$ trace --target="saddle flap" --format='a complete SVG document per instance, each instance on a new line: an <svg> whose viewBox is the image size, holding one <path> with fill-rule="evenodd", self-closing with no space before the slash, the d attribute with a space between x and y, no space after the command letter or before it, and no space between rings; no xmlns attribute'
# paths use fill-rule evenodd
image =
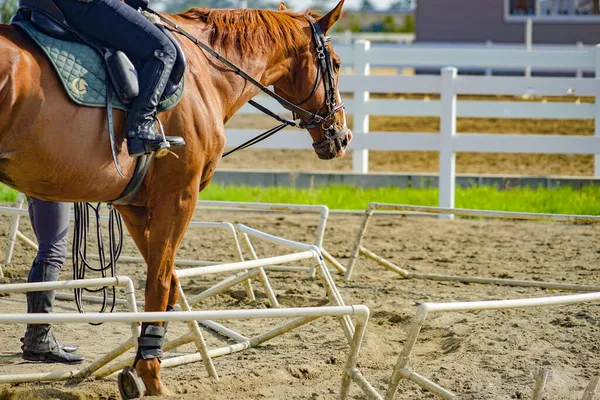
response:
<svg viewBox="0 0 600 400"><path fill-rule="evenodd" d="M113 83L113 86L119 98L123 103L128 104L132 100L139 95L139 84L138 75L135 67L126 54L121 51L113 52L108 54L110 55L106 58L109 74Z"/></svg>

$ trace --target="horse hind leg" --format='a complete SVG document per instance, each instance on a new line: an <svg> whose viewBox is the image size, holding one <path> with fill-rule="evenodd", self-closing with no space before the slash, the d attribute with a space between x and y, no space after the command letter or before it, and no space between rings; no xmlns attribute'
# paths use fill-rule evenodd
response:
<svg viewBox="0 0 600 400"><path fill-rule="evenodd" d="M17 98L18 92L17 81L19 77L23 82L31 77L26 73L30 70L22 65L21 51L11 43L2 40L0 35L0 135L13 128L16 121L16 117L20 110L19 103Z"/></svg>
<svg viewBox="0 0 600 400"><path fill-rule="evenodd" d="M44 96L41 92L39 81L39 74L34 67L31 57L24 56L24 51L8 40L12 30L18 28L8 27L0 25L0 181L14 187L17 180L14 172L22 169L14 160L23 146L21 142L38 119ZM29 136L25 141L37 141L36 137Z"/></svg>

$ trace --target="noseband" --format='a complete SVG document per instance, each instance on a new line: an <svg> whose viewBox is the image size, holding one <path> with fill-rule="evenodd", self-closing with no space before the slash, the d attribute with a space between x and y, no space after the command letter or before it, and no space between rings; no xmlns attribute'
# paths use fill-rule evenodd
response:
<svg viewBox="0 0 600 400"><path fill-rule="evenodd" d="M313 147L317 150L321 150L329 148L334 142L338 149L347 144L347 136L348 128L344 127L340 130L336 132L336 125L334 121L334 116L346 107L343 102L338 103L338 98L335 84L331 53L328 44L330 38L326 37L319 24L309 20L313 34L318 65L317 72L318 76L312 91L308 98L298 105L306 103L314 96L316 92L322 76L326 95L325 102L327 109L327 114L323 115L316 115L320 120L313 119L310 122L298 124L302 128L312 128L320 126L326 134L326 138L320 141L313 143Z"/></svg>
<svg viewBox="0 0 600 400"><path fill-rule="evenodd" d="M326 37L319 24L309 19L316 51L318 65L316 82L309 96L302 102L296 105L280 96L268 88L210 47L179 27L179 26L160 14L149 8L146 10L155 15L163 22L223 63L235 73L277 101L285 108L292 112L293 120L282 117L252 100L248 103L261 111L280 122L281 124L224 154L223 157L251 146L266 139L288 126L297 127L303 129L322 128L326 136L323 140L313 143L313 147L318 150L335 145L339 148L347 143L347 136L348 128L344 127L336 133L336 125L334 121L334 116L346 107L343 102L338 103L338 98L335 83L331 52L327 44L331 38ZM324 114L309 111L299 106L309 101L315 94L321 81L323 82L326 96L325 102L328 111Z"/></svg>

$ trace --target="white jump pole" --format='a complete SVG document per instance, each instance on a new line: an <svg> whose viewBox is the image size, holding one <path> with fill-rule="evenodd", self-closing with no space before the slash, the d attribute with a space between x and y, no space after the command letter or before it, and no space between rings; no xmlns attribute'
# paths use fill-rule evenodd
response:
<svg viewBox="0 0 600 400"><path fill-rule="evenodd" d="M582 398L582 400L593 400L596 393L596 390L600 381L600 376L594 376L590 381L590 382L586 388L586 389Z"/></svg>
<svg viewBox="0 0 600 400"><path fill-rule="evenodd" d="M79 314L72 313L58 314L0 314L0 323L11 324L41 324L121 322L132 323L136 322L210 320L219 319L252 319L275 318L312 317L330 317L357 316L364 320L368 319L369 311L365 305L351 306L311 307L303 308L286 308L251 310L186 311L158 312L145 312L141 313L133 312L106 314L87 313ZM353 338L350 357L353 359L346 364L355 369L357 356L359 349L355 346L361 341ZM66 373L59 378L66 379L71 378L71 373ZM362 338L364 331L364 326L358 333ZM39 291L40 287L34 290ZM366 325L363 321L362 325Z"/></svg>
<svg viewBox="0 0 600 400"><path fill-rule="evenodd" d="M237 202L215 201L198 201L196 209L211 209L216 210L289 212L306 213L320 213L319 222L316 234L315 243L320 249L325 258L341 273L345 272L344 266L323 248L324 237L329 214L329 207L322 205L301 205L278 203ZM231 232L235 247L235 251L241 261L243 261L243 254L233 224L225 222L209 222L191 221L189 227L196 228L223 228ZM37 245L18 230L19 220L15 217L12 222L15 227L16 235L9 235L9 246L11 237L13 242L18 238L37 251ZM175 260L175 266L194 266L213 265L219 263L215 261ZM27 214L27 210L11 207L0 207L0 213L15 214L19 216ZM128 263L145 263L142 257L137 257L122 255L118 261ZM250 300L255 299L250 280L246 283L246 291ZM100 257L96 255L89 255L89 259L96 260ZM12 260L12 256L6 261L7 266ZM100 217L102 221L108 220L108 217ZM24 195L20 194L20 198L24 199Z"/></svg>
<svg viewBox="0 0 600 400"><path fill-rule="evenodd" d="M285 324L258 335L252 338L247 338L232 346L227 346L219 349L230 349L234 351L239 351L258 346L263 343L285 333L318 319L318 317L310 316L312 317L301 317L293 320ZM120 370L133 362L134 358L132 357L112 365L104 368L95 374L96 379L101 379L110 375ZM199 353L192 354L178 357L169 358L168 366L178 366L191 363L196 362L202 359ZM194 341L191 332L170 342L166 343L163 349L166 352ZM218 355L228 354L230 353L224 353L218 349L214 349L209 351L210 356L214 358Z"/></svg>
<svg viewBox="0 0 600 400"><path fill-rule="evenodd" d="M432 207L382 203L372 203L367 206L360 230L355 241L344 279L348 282L351 278L360 255L364 255L377 263L407 279L423 279L441 281L449 281L484 284L494 284L507 286L536 287L559 290L588 291L600 291L600 286L583 285L562 283L494 278L459 276L436 274L427 274L409 271L396 265L362 246L368 224L374 213L378 211L398 212L398 215L406 215L412 213L446 215L450 214L459 216L489 218L541 221L554 221L572 223L600 224L600 216L557 214L509 212L440 207Z"/></svg>
<svg viewBox="0 0 600 400"><path fill-rule="evenodd" d="M557 214L539 213L515 212L511 212L487 210L481 210L458 208L419 206L397 204L379 203L369 203L369 207L375 210L397 211L432 214L445 214L450 213L462 216L488 218L513 219L521 220L546 221L555 221L571 223L575 223L600 224L600 216L584 215Z"/></svg>
<svg viewBox="0 0 600 400"><path fill-rule="evenodd" d="M321 280L326 290L328 296L333 305L344 306L344 301L327 267L324 262L318 246L314 245L309 245L277 237L257 230L239 223L236 227L241 232L250 236L255 237L268 242L292 248L299 249L310 250L314 255L311 261L316 265L319 272L318 276ZM354 334L354 325L349 317L345 316L340 319L340 323L345 333L349 342Z"/></svg>
<svg viewBox="0 0 600 400"><path fill-rule="evenodd" d="M244 211L279 212L310 213L319 213L319 223L317 228L315 241L314 244L320 248L321 252L327 261L331 263L342 275L345 271L344 266L323 248L326 227L330 213L329 207L322 205L307 205L297 204L275 203L241 202L217 201L206 201L202 200L197 202L197 209L207 209ZM314 270L310 270L310 273L314 273Z"/></svg>
<svg viewBox="0 0 600 400"><path fill-rule="evenodd" d="M351 254L351 257L346 267L346 271L343 280L347 282L351 280L354 269L359 256L360 249L370 220L373 215L375 208L371 206L374 203L370 203L365 212L357 238Z"/></svg>
<svg viewBox="0 0 600 400"><path fill-rule="evenodd" d="M196 350L201 354L204 365L210 377L214 378L215 380L219 381L219 377L211 357L210 357L207 345L201 330L196 320L188 320L187 323L189 329L192 334L193 340L196 346ZM184 311L190 312L192 311L180 283L178 285L179 299L178 299L180 307Z"/></svg>
<svg viewBox="0 0 600 400"><path fill-rule="evenodd" d="M4 207L0 207L1 212L11 213L15 214L12 222L5 264L8 265L11 261L15 242L17 238L22 240L36 251L38 249L37 244L22 234L18 229L20 216L28 212L21 209L25 198L20 192L19 194L17 208ZM244 259L235 228L232 223L222 222L207 222L191 221L189 226L195 228L207 228L224 229L231 234L234 244L234 251L241 262L245 260ZM201 266L218 264L218 262L208 261L186 260L177 260L173 263L177 266ZM121 255L118 262L131 263L138 263L145 264L145 260L141 257L137 257ZM244 281L248 298L252 301L256 300L250 279ZM91 254L86 257L91 260L98 260L101 258L97 255ZM101 217L100 220L104 221L108 220L108 217ZM0 266L0 277L2 277L2 270ZM70 253L66 258L71 258Z"/></svg>
<svg viewBox="0 0 600 400"><path fill-rule="evenodd" d="M126 303L131 314L135 314L138 312L135 297L135 291L133 283L129 277L122 276L111 278L106 278L30 283L8 284L0 285L0 293L23 293L48 290L67 289L75 289L95 287L116 286L125 288ZM33 374L8 375L0 376L0 383L30 382L44 380L61 380L74 378L83 379L101 368L130 349L137 347L137 339L140 333L140 327L138 323L132 321L131 326L132 336L124 343L115 349L86 367L80 370L65 372L49 372ZM41 317L47 314L37 314Z"/></svg>
<svg viewBox="0 0 600 400"><path fill-rule="evenodd" d="M411 355L419 334L428 314L434 312L463 312L483 310L490 310L513 309L575 304L600 301L600 292L574 295L519 299L448 303L424 303L419 307L411 323L405 344L394 368L385 400L393 400L399 383L402 378L410 380L427 390L445 399L454 399L455 395L438 384L422 376L408 368Z"/></svg>
<svg viewBox="0 0 600 400"><path fill-rule="evenodd" d="M258 274L273 308L279 307L279 304L264 270L262 265L272 265L282 262L288 262L314 258L316 253L307 251L306 252L276 257L268 259L256 260L230 264L224 264L216 266L175 271L179 279L216 273L227 272L238 272L223 281L222 281L198 295L193 297L188 301L180 284L179 291L181 308L185 310L191 310L190 305L200 302L211 296L216 294L242 281L246 280ZM237 341L246 340L244 337L230 330L211 321L211 324L204 324L208 327ZM191 330L198 339L201 334L196 322L189 322ZM206 355L201 358L206 361L210 358L207 351L203 350ZM203 347L197 338L196 343L199 349ZM265 275L261 276L261 271Z"/></svg>
<svg viewBox="0 0 600 400"><path fill-rule="evenodd" d="M238 342L242 342L248 339L247 338L213 321L206 320L208 321L201 321L198 323L222 335ZM85 295L81 297L83 301L95 303L104 303L104 298L97 296L87 296ZM71 293L66 293L56 292L56 299L70 301L74 300L74 295ZM123 299L115 299L115 303L120 304L127 304L127 301ZM138 307L144 307L145 303L144 301L137 301L136 303ZM180 305L175 305L175 310L181 310ZM190 298L190 304L192 304L191 299Z"/></svg>
<svg viewBox="0 0 600 400"><path fill-rule="evenodd" d="M358 357L366 329L369 317L369 310L365 305L354 306L334 307L330 306L324 307L302 308L255 310L233 310L222 312L217 311L203 312L193 312L183 313L195 319L202 313L211 313L210 319L239 319L260 318L281 318L298 317L290 322L254 337L245 342L210 350L209 357L216 357L241 351L257 346L275 337L304 325L324 316L338 317L345 316L356 316L358 320L356 330L350 342L349 354L344 368L339 399L346 399L352 380L364 391L368 399L377 400L383 399L364 377L357 368ZM187 355L164 359L160 365L164 368L178 366L199 361L203 358L198 352ZM127 359L98 371L96 378L100 379L108 376L120 370L125 366L130 364L133 359ZM165 352L192 341L192 334L187 334L165 345ZM216 314L221 312L222 318Z"/></svg>
<svg viewBox="0 0 600 400"><path fill-rule="evenodd" d="M270 282L263 267L259 267L258 270L258 276L263 285L266 294L270 302L273 307L278 307L280 306L277 298L270 284ZM250 253L252 255L253 259L258 260L258 257L251 243L247 234L243 233L242 238L243 242Z"/></svg>
<svg viewBox="0 0 600 400"><path fill-rule="evenodd" d="M93 313L77 314L51 314L47 315L27 314L0 314L0 322L9 323L26 323L30 324L45 323L70 323L135 322L206 320L219 319L246 319L287 318L300 317L300 320L309 322L320 317L340 317L346 315L358 317L357 331L352 339L350 348L342 379L340 399L345 399L348 392L351 381L355 381L360 388L371 387L357 369L357 361L369 316L369 309L361 304L354 306L344 306L279 309L245 310L201 311L131 313L97 314ZM69 371L63 373L12 375L3 377L5 382L23 382L20 377L28 381L51 380L64 380L76 377L79 371ZM215 349L210 351L209 356L214 357L244 350L252 346L250 341ZM162 367L169 367L196 361L202 356L196 353L190 355L165 359L162 363ZM193 340L193 334L187 334L168 347L175 348L187 341ZM365 393L369 399L383 399L375 390ZM280 334L281 326L276 333L269 335L263 335L260 339L264 341ZM106 372L114 368L112 366L98 372L107 376ZM293 326L302 326L294 319L295 325L286 324L290 331ZM259 338L253 342L258 344Z"/></svg>
<svg viewBox="0 0 600 400"><path fill-rule="evenodd" d="M535 377L535 384L533 392L531 399L534 400L543 400L544 391L547 383L547 381L551 371L548 367L543 367L538 370Z"/></svg>
<svg viewBox="0 0 600 400"><path fill-rule="evenodd" d="M10 229L5 259L5 265L9 265L11 263L15 244L19 230L18 231L20 217L22 214L18 213L13 216L13 218ZM19 193L17 198L16 207L18 209L22 209L25 200L25 196L21 193ZM0 265L0 277L4 276Z"/></svg>
<svg viewBox="0 0 600 400"><path fill-rule="evenodd" d="M8 238L7 253L5 260L6 265L11 264L14 246L16 239L20 239L28 246L37 251L38 248L36 243L21 233L19 229L20 216L29 214L27 210L21 208L25 199L24 195L20 193L18 199L17 207L8 207L0 206L0 213L8 214L13 216L10 233ZM234 252L241 262L243 257L235 229L232 223L224 222L209 222L191 221L188 227L195 228L205 228L224 229L231 233L235 245ZM182 266L194 266L213 265L220 262L214 261L180 260L175 260L175 265ZM119 259L120 262L129 263L145 263L145 260L141 257L122 255ZM92 260L99 260L99 255L89 254L88 258ZM100 221L108 221L108 217L101 216ZM249 289L247 289L248 295L252 299L250 295ZM75 217L71 214L71 220ZM68 258L72 257L68 254Z"/></svg>
<svg viewBox="0 0 600 400"><path fill-rule="evenodd" d="M305 251L305 252L282 256L259 260L215 265L207 267L194 268L175 271L179 279L195 276L199 276L217 273L234 272L238 273L222 281L196 296L189 299L188 306L199 302L253 276L258 275L264 266L276 265L280 263L314 259L317 252L311 251ZM220 325L211 321L202 323L207 327L235 340L245 339L244 337ZM271 299L273 308L280 306L265 274L261 281L263 281L267 296ZM69 300L73 298L72 294L59 293L56 297ZM97 302L103 300L98 297L86 296L82 300ZM308 248L315 248L315 246L303 245L303 249ZM182 290L180 293L180 300L185 297ZM184 305L181 305L181 309L185 309ZM140 306L145 303L139 302Z"/></svg>

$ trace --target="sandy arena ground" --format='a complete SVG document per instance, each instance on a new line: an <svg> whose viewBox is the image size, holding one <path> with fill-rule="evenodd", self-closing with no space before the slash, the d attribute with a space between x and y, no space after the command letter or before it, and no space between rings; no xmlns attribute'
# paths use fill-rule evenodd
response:
<svg viewBox="0 0 600 400"><path fill-rule="evenodd" d="M431 315L420 336L412 362L414 369L458 394L460 399L527 399L532 395L535 369L545 365L552 369L544 399L580 399L591 377L600 371L600 304L535 309L438 314ZM417 271L565 282L600 285L600 226L470 220L444 221L428 218L376 217L368 230L364 245L401 266ZM217 384L210 379L201 363L163 370L162 377L176 399L335 399L338 393L343 366L348 348L338 323L330 318L321 320L275 339L256 349L215 359L222 380ZM367 304L371 310L371 318L359 363L363 374L383 394L394 364L405 340L410 319L420 303L534 297L565 293L539 289L405 280L362 258L352 283L344 283L338 275L335 280L347 304ZM78 385L61 382L40 384L0 385L0 399L118 399L115 376L102 381L88 380ZM212 213L204 215L204 220L240 222L277 235L307 242L313 241L318 219L315 215L224 213ZM98 327L82 324L55 326L55 332L62 342L77 343L89 362L128 338L129 326L122 324L108 324ZM325 303L324 290L318 282L300 273L270 273L271 282L283 306L315 306ZM177 257L191 259L233 260L229 238L221 231L196 229L188 232ZM69 370L64 366L25 363L20 358L19 340L24 326L0 325L0 374ZM347 261L360 221L359 216L333 216L328 224L325 247L342 262ZM258 299L255 303L247 301L241 285L196 307L208 309L265 308L268 303L260 287L256 285ZM18 243L14 263L4 269L10 283L24 281L34 253ZM255 321L224 322L248 337L273 327L273 321ZM396 399L426 399L434 397L408 382L402 382ZM23 294L0 298L0 312L21 312L26 308ZM144 266L120 264L119 274L130 275L140 290L144 285ZM188 280L185 284L187 294L195 294L208 287L217 278ZM260 256L281 255L286 250L256 242ZM183 323L170 323L168 339L187 332ZM57 301L56 312L74 311L74 303ZM9 225L8 218L2 218L0 229L3 249ZM224 343L219 336L207 332L208 343L213 347ZM350 398L363 399L362 393L353 385ZM193 351L189 345L172 353L177 355ZM128 239L125 254L134 254L132 243ZM23 223L24 234L31 236L30 225ZM71 267L68 261L63 277L70 277Z"/></svg>

